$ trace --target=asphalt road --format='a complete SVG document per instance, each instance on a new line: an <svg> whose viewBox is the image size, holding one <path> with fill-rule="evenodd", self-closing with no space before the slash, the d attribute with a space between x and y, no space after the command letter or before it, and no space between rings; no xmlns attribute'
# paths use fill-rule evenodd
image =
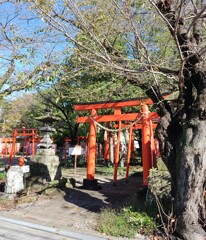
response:
<svg viewBox="0 0 206 240"><path fill-rule="evenodd" d="M0 240L71 240L75 238L69 238L65 236L60 236L56 234L51 233L30 228L24 226L20 226L16 224L12 223L4 222L5 221L0 221Z"/></svg>
<svg viewBox="0 0 206 240"><path fill-rule="evenodd" d="M0 227L1 225L0 234L0 240L44 240L71 240L76 238L71 238L64 236L60 236L56 234L34 229L28 227L22 226L13 223L3 222L5 221L0 221Z"/></svg>
<svg viewBox="0 0 206 240"><path fill-rule="evenodd" d="M28 222L20 221L10 218L0 217L0 240L72 240L76 239L83 240L105 240L108 238L103 238L101 237L84 234L72 231L53 228L38 224L33 224Z"/></svg>

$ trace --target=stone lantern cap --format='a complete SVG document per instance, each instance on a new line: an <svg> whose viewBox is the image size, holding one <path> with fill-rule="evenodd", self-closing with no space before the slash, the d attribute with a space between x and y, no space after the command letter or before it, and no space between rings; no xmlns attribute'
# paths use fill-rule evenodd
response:
<svg viewBox="0 0 206 240"><path fill-rule="evenodd" d="M53 142L48 134L55 131L55 128L53 128L49 125L53 122L59 121L59 118L51 116L49 111L47 110L46 109L46 114L43 116L37 117L35 118L36 120L44 123L44 126L38 129L43 132L44 135L43 138L38 145L37 148L51 148Z"/></svg>

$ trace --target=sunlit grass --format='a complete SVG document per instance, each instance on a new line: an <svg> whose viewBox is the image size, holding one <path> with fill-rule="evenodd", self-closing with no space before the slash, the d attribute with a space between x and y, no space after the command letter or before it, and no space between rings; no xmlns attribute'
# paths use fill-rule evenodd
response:
<svg viewBox="0 0 206 240"><path fill-rule="evenodd" d="M154 229L156 229L156 225L153 219L145 213L134 211L131 207L127 207L118 211L111 209L108 208L103 210L102 211L99 217L97 225L97 230L104 234L112 236L121 237L133 238L138 233L146 235L149 235L153 233Z"/></svg>

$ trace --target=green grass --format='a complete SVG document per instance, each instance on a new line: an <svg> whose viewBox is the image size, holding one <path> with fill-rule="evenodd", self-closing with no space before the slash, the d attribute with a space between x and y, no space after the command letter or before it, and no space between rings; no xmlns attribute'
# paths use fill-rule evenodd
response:
<svg viewBox="0 0 206 240"><path fill-rule="evenodd" d="M0 172L0 180L4 180L6 177L6 173L4 172Z"/></svg>
<svg viewBox="0 0 206 240"><path fill-rule="evenodd" d="M1 167L0 176L0 180L4 180L6 177L5 167L5 163L4 162L0 162L0 169ZM3 172L2 170L3 168Z"/></svg>
<svg viewBox="0 0 206 240"><path fill-rule="evenodd" d="M156 225L152 218L147 215L147 214L143 212L144 213L134 211L131 207L127 207L120 210L121 211L116 211L112 209L105 209L102 211L98 220L97 226L97 230L107 235L118 237L122 237L133 238L138 233L146 235L152 234L154 229L156 229Z"/></svg>
<svg viewBox="0 0 206 240"><path fill-rule="evenodd" d="M103 166L97 165L95 171L96 174L105 175L113 175L114 173L114 167L111 165ZM129 173L131 174L136 173L142 171L142 168L138 166L130 166ZM122 175L125 174L126 174L126 167L120 167L119 165L118 170L118 174Z"/></svg>
<svg viewBox="0 0 206 240"><path fill-rule="evenodd" d="M100 166L96 167L95 172L96 173L102 175L113 175L114 170L113 166L109 165L107 166Z"/></svg>
<svg viewBox="0 0 206 240"><path fill-rule="evenodd" d="M97 229L98 231L107 235L119 237L126 237L130 238L135 236L135 232L136 232L126 221L122 215L123 214L117 214L114 210L110 209L106 209L101 212L98 222L97 227Z"/></svg>
<svg viewBox="0 0 206 240"><path fill-rule="evenodd" d="M146 202L147 188L143 188L136 192L127 205L118 210L116 210L109 208L103 209L100 214L97 223L97 230L109 236L121 237L134 238L137 233L145 235L151 235L159 228L156 224L155 219L157 219L158 214L158 210L155 202L149 203L151 202Z"/></svg>

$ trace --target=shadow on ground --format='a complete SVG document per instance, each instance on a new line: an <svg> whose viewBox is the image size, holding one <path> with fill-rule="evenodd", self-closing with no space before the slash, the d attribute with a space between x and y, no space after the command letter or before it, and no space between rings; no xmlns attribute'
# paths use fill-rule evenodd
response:
<svg viewBox="0 0 206 240"><path fill-rule="evenodd" d="M98 182L99 190L88 190L82 188L83 182L83 178L85 178L85 168L77 168L76 187L61 187L59 190L63 196L63 199L67 202L94 213L100 213L101 209L109 207L110 208L120 208L121 206L129 204L131 200L135 197L135 193L142 188L142 172L137 172L128 177L127 182L123 175L118 175L118 179L114 185L112 180L113 176L111 175L101 175L97 174L95 175ZM67 179L71 179L71 176L73 176L73 169L67 169L68 173ZM19 158L17 157L13 159L12 164L13 165L17 164ZM4 158L0 160L3 161L7 164L9 158Z"/></svg>
<svg viewBox="0 0 206 240"><path fill-rule="evenodd" d="M102 208L110 207L113 208L118 208L123 205L127 205L135 195L136 192L141 189L142 185L142 178L141 173L131 175L126 183L125 177L118 180L114 186L113 181L103 180L105 179L98 180L98 185L100 186L99 190L91 190L83 189L82 186L70 188L60 188L65 193L64 198L67 202L74 204L89 211L97 213L101 211Z"/></svg>

